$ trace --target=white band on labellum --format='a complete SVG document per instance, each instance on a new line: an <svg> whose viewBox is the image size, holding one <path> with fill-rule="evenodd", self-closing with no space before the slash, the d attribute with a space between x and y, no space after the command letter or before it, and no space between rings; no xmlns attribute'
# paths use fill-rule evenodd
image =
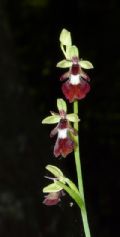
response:
<svg viewBox="0 0 120 237"><path fill-rule="evenodd" d="M67 128L63 129L58 129L58 138L63 139L67 138Z"/></svg>
<svg viewBox="0 0 120 237"><path fill-rule="evenodd" d="M80 82L80 75L79 74L75 75L71 74L70 79L70 83L73 85L78 85Z"/></svg>

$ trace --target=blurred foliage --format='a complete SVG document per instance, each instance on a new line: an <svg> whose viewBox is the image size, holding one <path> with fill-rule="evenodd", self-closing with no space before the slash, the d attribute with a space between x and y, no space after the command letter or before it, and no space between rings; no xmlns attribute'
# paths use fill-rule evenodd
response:
<svg viewBox="0 0 120 237"><path fill-rule="evenodd" d="M16 200L12 193L8 192L2 192L0 195L0 215L4 217L5 218L15 219L17 220L22 219L24 218L24 214L22 208L21 202L18 200Z"/></svg>
<svg viewBox="0 0 120 237"><path fill-rule="evenodd" d="M23 3L24 4L26 4L28 6L37 7L41 7L42 8L47 7L48 4L50 0L24 0Z"/></svg>

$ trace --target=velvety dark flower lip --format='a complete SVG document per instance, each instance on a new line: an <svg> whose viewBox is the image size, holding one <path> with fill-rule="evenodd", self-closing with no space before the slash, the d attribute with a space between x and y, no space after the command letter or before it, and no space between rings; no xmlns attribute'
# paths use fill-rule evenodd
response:
<svg viewBox="0 0 120 237"><path fill-rule="evenodd" d="M73 151L74 147L74 142L68 137L63 139L58 138L55 144L54 149L54 153L55 157L57 157L61 155L63 156L61 157L65 157L64 158Z"/></svg>
<svg viewBox="0 0 120 237"><path fill-rule="evenodd" d="M57 105L59 112L60 113L56 113L52 111L51 112L51 116L49 116L42 120L42 123L45 124L52 124L57 123L57 126L53 129L52 130L50 134L50 137L55 137L53 136L57 135L57 139L55 143L54 150L54 156L56 157L60 156L65 157L74 150L75 146L76 146L74 136L78 135L77 134L77 133L73 127L72 127L70 122L79 122L80 120L77 114L73 113L69 114L67 114L67 109L66 102L62 99L57 99ZM68 83L68 82L69 81L65 82Z"/></svg>
<svg viewBox="0 0 120 237"><path fill-rule="evenodd" d="M74 100L80 100L85 98L87 94L90 90L90 85L86 82L83 80L80 81L82 82L76 85L72 85L69 81L70 80L66 81L64 84L63 82L62 89L64 96L65 94L66 99L68 99L70 103L74 102Z"/></svg>
<svg viewBox="0 0 120 237"><path fill-rule="evenodd" d="M65 197L65 192L63 190L62 188L62 190L55 192L48 193L48 194L44 196L43 204L48 205L46 206L50 206L57 205L60 201L61 203L61 199L64 195Z"/></svg>
<svg viewBox="0 0 120 237"><path fill-rule="evenodd" d="M63 83L62 87L62 91L64 95L69 101L70 103L74 101L75 100L80 100L86 97L86 96L90 90L90 86L89 83L90 79L88 75L83 71L78 63L78 60L76 56L74 59L73 57L73 63L69 71L62 75L60 79L61 81L65 80L67 81Z"/></svg>
<svg viewBox="0 0 120 237"><path fill-rule="evenodd" d="M57 157L61 155L63 157L65 157L74 150L74 145L75 147L74 141L70 138L69 133L70 132L74 134L74 135L76 134L74 130L71 126L66 118L65 119L61 119L58 125L51 131L50 136L51 137L52 137L57 134L58 134L58 135L54 148L54 153L55 157Z"/></svg>
<svg viewBox="0 0 120 237"><path fill-rule="evenodd" d="M60 191L58 192L53 192L46 195L45 195L43 203L44 204L48 206L50 206L57 205L61 200L60 196L61 198L61 192Z"/></svg>

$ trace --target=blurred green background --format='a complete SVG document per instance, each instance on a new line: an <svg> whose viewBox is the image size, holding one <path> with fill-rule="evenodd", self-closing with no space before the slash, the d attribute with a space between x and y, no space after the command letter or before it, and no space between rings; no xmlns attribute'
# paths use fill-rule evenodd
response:
<svg viewBox="0 0 120 237"><path fill-rule="evenodd" d="M66 159L61 160L54 158L52 153L55 139L49 139L49 133L53 126L41 125L41 120L48 115L50 110L56 111L56 98L62 97L60 76L65 71L56 68L56 63L63 58L59 45L59 35L62 29L65 28L72 32L73 42L79 47L81 57L90 61L94 64L94 70L87 72L91 78L91 91L85 99L79 103L81 121L80 126L80 137L81 155L85 190L85 194L92 237L111 237L119 234L119 216L118 207L120 187L119 174L119 141L120 125L119 121L120 117L119 104L120 78L120 58L118 52L120 39L119 38L120 20L119 1L115 0L98 1L78 0L71 1L43 0L1 0L0 3L0 237L24 237L28 236L33 237L52 237L56 236L77 237L79 236L84 237L83 229L78 209L75 204L70 208L71 199L66 195L60 205L52 207L47 207L42 204L43 198L42 189L48 182L43 178L46 173L44 167L49 163L57 165L63 169L64 173L76 181L76 176L73 155L69 155ZM73 105L69 105L69 112Z"/></svg>

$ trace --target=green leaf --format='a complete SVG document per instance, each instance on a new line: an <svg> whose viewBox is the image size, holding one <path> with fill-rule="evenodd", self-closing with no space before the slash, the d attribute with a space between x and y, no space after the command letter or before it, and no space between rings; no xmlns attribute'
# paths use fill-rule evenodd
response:
<svg viewBox="0 0 120 237"><path fill-rule="evenodd" d="M74 45L72 46L70 46L66 47L66 58L70 60L72 60L73 57L79 57L79 53L78 48Z"/></svg>
<svg viewBox="0 0 120 237"><path fill-rule="evenodd" d="M68 68L72 66L72 62L65 60L61 60L63 61L58 62L56 66L60 68Z"/></svg>
<svg viewBox="0 0 120 237"><path fill-rule="evenodd" d="M43 188L43 193L48 193L57 192L63 189L58 185L55 183L57 182L50 184L47 186Z"/></svg>
<svg viewBox="0 0 120 237"><path fill-rule="evenodd" d="M42 124L54 124L59 122L60 120L60 115L51 115L53 116L49 116L42 120Z"/></svg>
<svg viewBox="0 0 120 237"><path fill-rule="evenodd" d="M51 165L47 165L45 168L50 172L56 177L58 178L63 177L64 177L64 176L61 170L55 166Z"/></svg>
<svg viewBox="0 0 120 237"><path fill-rule="evenodd" d="M67 114L66 118L71 122L79 122L80 120L77 114L71 113L72 114Z"/></svg>
<svg viewBox="0 0 120 237"><path fill-rule="evenodd" d="M59 37L61 44L62 42L62 45L68 46L72 45L71 33L67 30L65 29L63 29L60 34L60 39Z"/></svg>
<svg viewBox="0 0 120 237"><path fill-rule="evenodd" d="M79 61L80 66L85 69L92 69L93 67L92 63L86 60L83 60Z"/></svg>
<svg viewBox="0 0 120 237"><path fill-rule="evenodd" d="M67 108L66 103L63 99L57 99L57 107L59 111L63 111L62 110L66 112L67 112Z"/></svg>

